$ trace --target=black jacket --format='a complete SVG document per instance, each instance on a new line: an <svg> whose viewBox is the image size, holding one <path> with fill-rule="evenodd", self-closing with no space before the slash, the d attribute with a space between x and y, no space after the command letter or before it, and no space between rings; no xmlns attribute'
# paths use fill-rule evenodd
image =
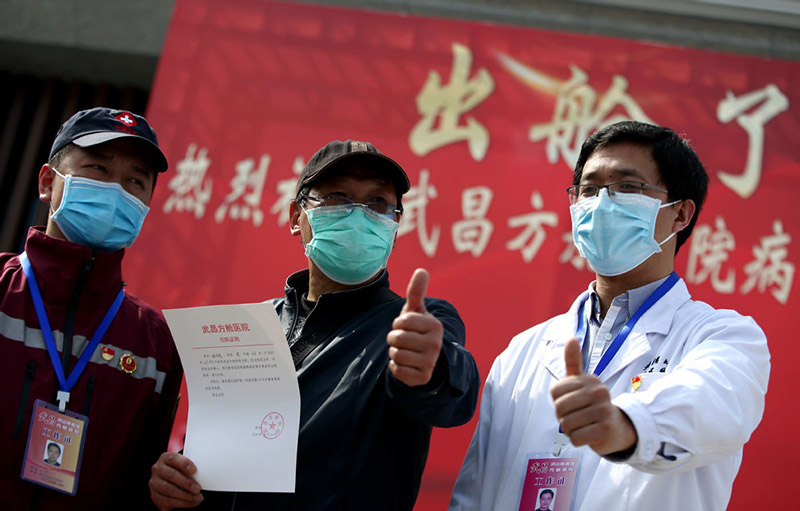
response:
<svg viewBox="0 0 800 511"><path fill-rule="evenodd" d="M475 361L464 347L464 325L453 306L441 299L425 298L426 309L443 323L444 335L441 355L431 383L423 388L411 388L396 380L389 371L386 337L405 300L389 290L388 273L362 288L322 295L304 323L298 320L299 299L307 292L308 271L294 273L287 279L286 297L272 300L294 352L309 342L320 343L297 367L301 398L301 413L295 494L241 493L236 494L207 492L202 509L269 510L411 510L416 499L427 456L432 426L449 427L465 424L476 408L480 379Z"/></svg>

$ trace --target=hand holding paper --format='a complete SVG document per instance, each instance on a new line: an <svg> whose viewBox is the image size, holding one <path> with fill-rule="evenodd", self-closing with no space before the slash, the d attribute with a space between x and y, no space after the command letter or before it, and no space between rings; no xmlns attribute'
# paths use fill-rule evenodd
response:
<svg viewBox="0 0 800 511"><path fill-rule="evenodd" d="M163 453L151 470L151 478L149 484L152 502L162 511L168 511L175 508L189 508L198 506L204 499L200 491L200 486L191 476L196 473L196 467L188 458L177 453Z"/></svg>

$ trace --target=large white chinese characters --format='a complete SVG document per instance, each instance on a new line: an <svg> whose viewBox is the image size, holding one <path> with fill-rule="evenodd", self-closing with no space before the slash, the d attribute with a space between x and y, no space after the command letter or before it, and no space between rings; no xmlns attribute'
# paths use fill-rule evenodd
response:
<svg viewBox="0 0 800 511"><path fill-rule="evenodd" d="M739 288L739 293L745 295L755 290L762 294L769 292L782 306L788 302L795 272L795 264L787 260L789 253L788 248L793 238L784 229L781 219L775 219L772 224L772 234L761 237L759 244L752 247L751 251L753 259L746 263L743 270L747 277L745 281ZM722 216L716 216L714 228L706 224L699 224L695 227L689 246L689 258L686 276L688 282L699 284L708 280L715 291L724 294L733 294L736 290L736 270L726 266L730 255L736 245L733 234L728 229Z"/></svg>
<svg viewBox="0 0 800 511"><path fill-rule="evenodd" d="M185 157L177 163L176 168L177 174L169 180L168 187L172 193L164 205L163 213L170 213L174 208L176 212L188 211L194 213L195 218L199 219L203 217L207 204L211 198L213 183L210 178L206 179L206 173L211 163L205 147L198 148L197 144L190 144Z"/></svg>
<svg viewBox="0 0 800 511"><path fill-rule="evenodd" d="M479 161L485 157L489 144L489 134L487 129L472 116L468 116L465 123L460 123L461 115L471 110L486 99L494 89L494 80L485 68L481 68L473 79L468 79L472 62L472 54L469 48L457 43L452 43L453 61L450 82L443 86L441 76L435 71L431 71L423 88L417 97L417 110L423 117L412 130L409 139L409 145L416 155L424 155L434 149L456 142L466 140L473 159Z"/></svg>
<svg viewBox="0 0 800 511"><path fill-rule="evenodd" d="M517 79L532 89L557 97L551 122L532 126L529 132L529 138L533 141L547 140L546 152L549 163L556 163L560 157L572 169L577 161L581 144L593 132L607 125L624 120L635 120L649 123L653 123L634 99L627 91L628 82L626 78L620 75L613 76L611 85L601 97L588 82L588 75L576 65L570 65L571 76L566 82L549 76L540 71L525 65L509 56L501 53L498 58L503 66Z"/></svg>
<svg viewBox="0 0 800 511"><path fill-rule="evenodd" d="M214 217L219 224L228 216L234 220L242 220L246 221L252 219L253 225L257 227L262 224L264 214L260 206L263 189L271 159L268 154L263 154L260 159L259 164L256 168L254 159L248 158L237 163L236 168L236 175L231 181L232 190L225 198L223 202L217 209Z"/></svg>
<svg viewBox="0 0 800 511"><path fill-rule="evenodd" d="M747 199L754 193L757 188L761 178L764 144L764 125L778 114L788 109L789 105L788 99L774 84L770 84L761 89L737 96L730 91L726 91L726 97L719 102L717 110L717 119L726 124L734 119L747 132L749 141L747 158L744 171L738 175L720 171L716 174L722 182L741 197Z"/></svg>

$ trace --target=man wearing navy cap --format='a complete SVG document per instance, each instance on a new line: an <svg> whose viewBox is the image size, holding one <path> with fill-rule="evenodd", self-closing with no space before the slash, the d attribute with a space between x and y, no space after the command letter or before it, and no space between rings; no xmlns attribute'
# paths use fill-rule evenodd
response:
<svg viewBox="0 0 800 511"><path fill-rule="evenodd" d="M418 268L409 283L405 299L390 290L386 264L393 246L402 210L401 196L409 190L409 180L401 167L366 141L334 141L319 149L299 176L295 201L290 205L291 233L301 239L309 267L288 277L285 296L272 301L283 325L295 363L301 396L301 410L295 493L246 493L200 492L200 487L191 477L197 469L189 459L177 453L164 453L153 469L151 484L153 500L161 510L201 505L199 509L254 510L412 510L417 496L433 427L453 427L469 421L475 409L480 379L474 359L464 347L465 327L454 307L445 301L425 296L428 273Z"/></svg>
<svg viewBox="0 0 800 511"><path fill-rule="evenodd" d="M167 171L167 160L158 146L156 134L144 118L127 111L95 108L75 113L58 131L47 162L38 173L39 198L51 207L46 227L31 227L23 254L0 254L0 370L4 383L0 399L0 509L146 509L149 505L147 482L150 466L166 447L181 377L180 364L168 328L160 313L123 289L121 265L125 250L136 240L147 212L158 173ZM64 446L59 469L43 465L35 446L53 440Z"/></svg>

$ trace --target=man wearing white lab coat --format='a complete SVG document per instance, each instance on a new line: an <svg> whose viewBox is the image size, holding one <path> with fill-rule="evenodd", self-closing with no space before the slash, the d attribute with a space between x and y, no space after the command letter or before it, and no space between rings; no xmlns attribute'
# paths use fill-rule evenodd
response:
<svg viewBox="0 0 800 511"><path fill-rule="evenodd" d="M580 459L571 510L725 510L742 457L742 449L762 417L770 365L765 335L752 318L692 300L684 283L674 272L674 255L690 234L706 196L708 177L694 150L670 129L627 120L605 128L588 138L582 148L569 192L574 242L597 276L566 312L516 336L494 363L483 391L479 422L455 486L449 510L519 510L528 461L542 454Z"/></svg>

